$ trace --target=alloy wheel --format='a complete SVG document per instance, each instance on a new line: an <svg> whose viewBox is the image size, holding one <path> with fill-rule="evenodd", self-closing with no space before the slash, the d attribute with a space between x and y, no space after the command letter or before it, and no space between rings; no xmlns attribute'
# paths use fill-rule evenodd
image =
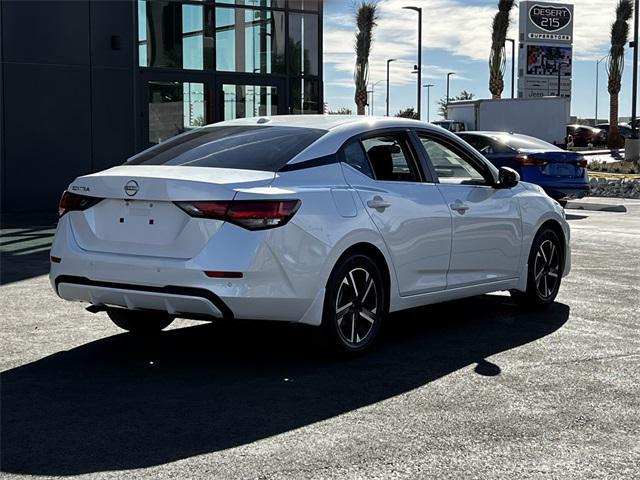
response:
<svg viewBox="0 0 640 480"><path fill-rule="evenodd" d="M540 244L536 253L534 265L534 278L537 291L541 298L546 299L551 297L555 292L560 280L560 260L559 249L552 240L547 239Z"/></svg>
<svg viewBox="0 0 640 480"><path fill-rule="evenodd" d="M358 346L367 339L379 318L378 292L373 276L364 268L358 267L349 271L341 281L336 298L335 317L338 332L343 341L352 346Z"/></svg>

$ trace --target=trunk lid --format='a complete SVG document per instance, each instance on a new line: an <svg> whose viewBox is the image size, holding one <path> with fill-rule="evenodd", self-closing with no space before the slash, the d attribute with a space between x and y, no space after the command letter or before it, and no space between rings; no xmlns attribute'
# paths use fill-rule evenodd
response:
<svg viewBox="0 0 640 480"><path fill-rule="evenodd" d="M584 157L580 153L565 151L554 151L552 152L527 152L527 157L531 159L544 161L546 164L540 167L542 174L546 176L572 178L578 178L584 176L584 168L580 166L580 162L584 161Z"/></svg>
<svg viewBox="0 0 640 480"><path fill-rule="evenodd" d="M197 255L225 222L218 220L193 218L175 205L175 201L216 200L232 200L238 189L267 186L273 181L275 174L271 172L206 167L126 165L78 178L69 187L70 192L102 198L98 204L84 211L70 213L71 228L80 247L87 251L180 259L187 259Z"/></svg>

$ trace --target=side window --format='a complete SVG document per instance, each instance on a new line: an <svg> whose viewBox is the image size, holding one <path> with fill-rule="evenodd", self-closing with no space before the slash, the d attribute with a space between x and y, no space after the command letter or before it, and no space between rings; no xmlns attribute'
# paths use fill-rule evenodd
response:
<svg viewBox="0 0 640 480"><path fill-rule="evenodd" d="M373 178L372 170L366 155L361 145L358 141L353 141L346 146L343 151L343 161L362 173L372 178Z"/></svg>
<svg viewBox="0 0 640 480"><path fill-rule="evenodd" d="M493 153L493 149L491 144L488 138L474 135L463 135L460 137L481 153L484 154L488 154Z"/></svg>
<svg viewBox="0 0 640 480"><path fill-rule="evenodd" d="M388 134L363 139L362 143L366 152L373 170L376 179L383 181L394 181L419 182L420 178L410 150L403 135Z"/></svg>
<svg viewBox="0 0 640 480"><path fill-rule="evenodd" d="M488 183L480 171L475 165L456 153L445 145L435 140L424 135L419 134L419 138L425 149L427 157L433 166L439 178L440 183L447 184L478 185L487 185Z"/></svg>

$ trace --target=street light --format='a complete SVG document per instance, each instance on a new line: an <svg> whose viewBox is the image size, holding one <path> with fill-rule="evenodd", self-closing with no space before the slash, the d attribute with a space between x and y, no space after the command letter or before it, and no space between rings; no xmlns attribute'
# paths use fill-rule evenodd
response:
<svg viewBox="0 0 640 480"><path fill-rule="evenodd" d="M514 82L515 76L515 41L514 39L506 38L506 42L510 42L511 44L512 55L511 56L511 99L515 98Z"/></svg>
<svg viewBox="0 0 640 480"><path fill-rule="evenodd" d="M426 84L422 86L425 88L427 88L427 122L430 122L430 89L436 85L433 84Z"/></svg>
<svg viewBox="0 0 640 480"><path fill-rule="evenodd" d="M413 6L406 6L401 8L416 11L418 14L418 50L417 81L417 115L419 121L421 118L421 81L422 59L422 8L417 7Z"/></svg>
<svg viewBox="0 0 640 480"><path fill-rule="evenodd" d="M560 62L558 66L558 82L557 97L561 97L561 77L562 67L564 66L569 68L570 64L566 62Z"/></svg>
<svg viewBox="0 0 640 480"><path fill-rule="evenodd" d="M450 72L447 74L446 89L446 104L447 108L450 100L450 94L449 96L450 90L450 76L455 74L455 72ZM447 109L446 115L448 118L448 107Z"/></svg>
<svg viewBox="0 0 640 480"><path fill-rule="evenodd" d="M632 104L632 122L633 138L637 140L639 138L639 134L637 116L637 105L638 83L638 65L639 57L638 59L639 39L639 27L640 5L639 0L636 0L634 10L635 15L634 24L634 39L633 46L634 44L633 65L633 81Z"/></svg>
<svg viewBox="0 0 640 480"><path fill-rule="evenodd" d="M370 89L371 94L370 113L370 115L375 115L374 106L374 89L377 84L384 81L385 80L380 80L372 84L371 85L371 91Z"/></svg>
<svg viewBox="0 0 640 480"><path fill-rule="evenodd" d="M595 115L594 126L597 125L598 121L598 106L599 84L599 64L603 61L609 57L609 55L606 55L596 62L596 80L595 103Z"/></svg>
<svg viewBox="0 0 640 480"><path fill-rule="evenodd" d="M386 115L388 118L389 114L389 88L390 84L389 79L390 63L397 60L398 59L388 59L387 61L386 78Z"/></svg>

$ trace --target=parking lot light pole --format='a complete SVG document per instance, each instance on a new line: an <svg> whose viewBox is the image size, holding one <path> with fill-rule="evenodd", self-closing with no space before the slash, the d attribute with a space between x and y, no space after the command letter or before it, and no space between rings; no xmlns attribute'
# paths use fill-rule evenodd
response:
<svg viewBox="0 0 640 480"><path fill-rule="evenodd" d="M390 96L389 98L390 86L389 76L390 70L390 63L397 60L398 59L388 59L387 61L386 78L386 115L388 118L389 114L389 104Z"/></svg>
<svg viewBox="0 0 640 480"><path fill-rule="evenodd" d="M450 77L456 73L454 72L450 72L447 74L446 89L446 107L447 105L446 117L448 117L448 107L450 99Z"/></svg>
<svg viewBox="0 0 640 480"><path fill-rule="evenodd" d="M514 39L506 38L506 42L510 42L511 44L511 98L514 99L515 97L515 87L514 89L515 82L514 84L515 78L515 41Z"/></svg>
<svg viewBox="0 0 640 480"><path fill-rule="evenodd" d="M596 79L595 86L596 84L595 91L595 113L594 126L597 125L598 121L598 109L599 87L599 64L607 58L610 56L606 55L596 62Z"/></svg>
<svg viewBox="0 0 640 480"><path fill-rule="evenodd" d="M376 82L371 84L371 91L370 89L371 94L370 113L370 115L375 115L374 106L374 90L376 85L383 81L384 80L379 80Z"/></svg>
<svg viewBox="0 0 640 480"><path fill-rule="evenodd" d="M432 84L426 84L422 86L427 89L427 122L430 122L430 89L436 85Z"/></svg>
<svg viewBox="0 0 640 480"><path fill-rule="evenodd" d="M421 81L422 59L422 8L417 7L413 6L406 6L401 8L416 11L418 14L418 34L417 73L417 112L418 120L422 119L421 118Z"/></svg>
<svg viewBox="0 0 640 480"><path fill-rule="evenodd" d="M639 30L640 2L639 0L635 0L634 15L634 39L633 46L634 44L633 65L633 80L632 103L632 120L633 138L637 140L639 136L637 112L638 90L638 64L639 58L638 54L639 44Z"/></svg>

